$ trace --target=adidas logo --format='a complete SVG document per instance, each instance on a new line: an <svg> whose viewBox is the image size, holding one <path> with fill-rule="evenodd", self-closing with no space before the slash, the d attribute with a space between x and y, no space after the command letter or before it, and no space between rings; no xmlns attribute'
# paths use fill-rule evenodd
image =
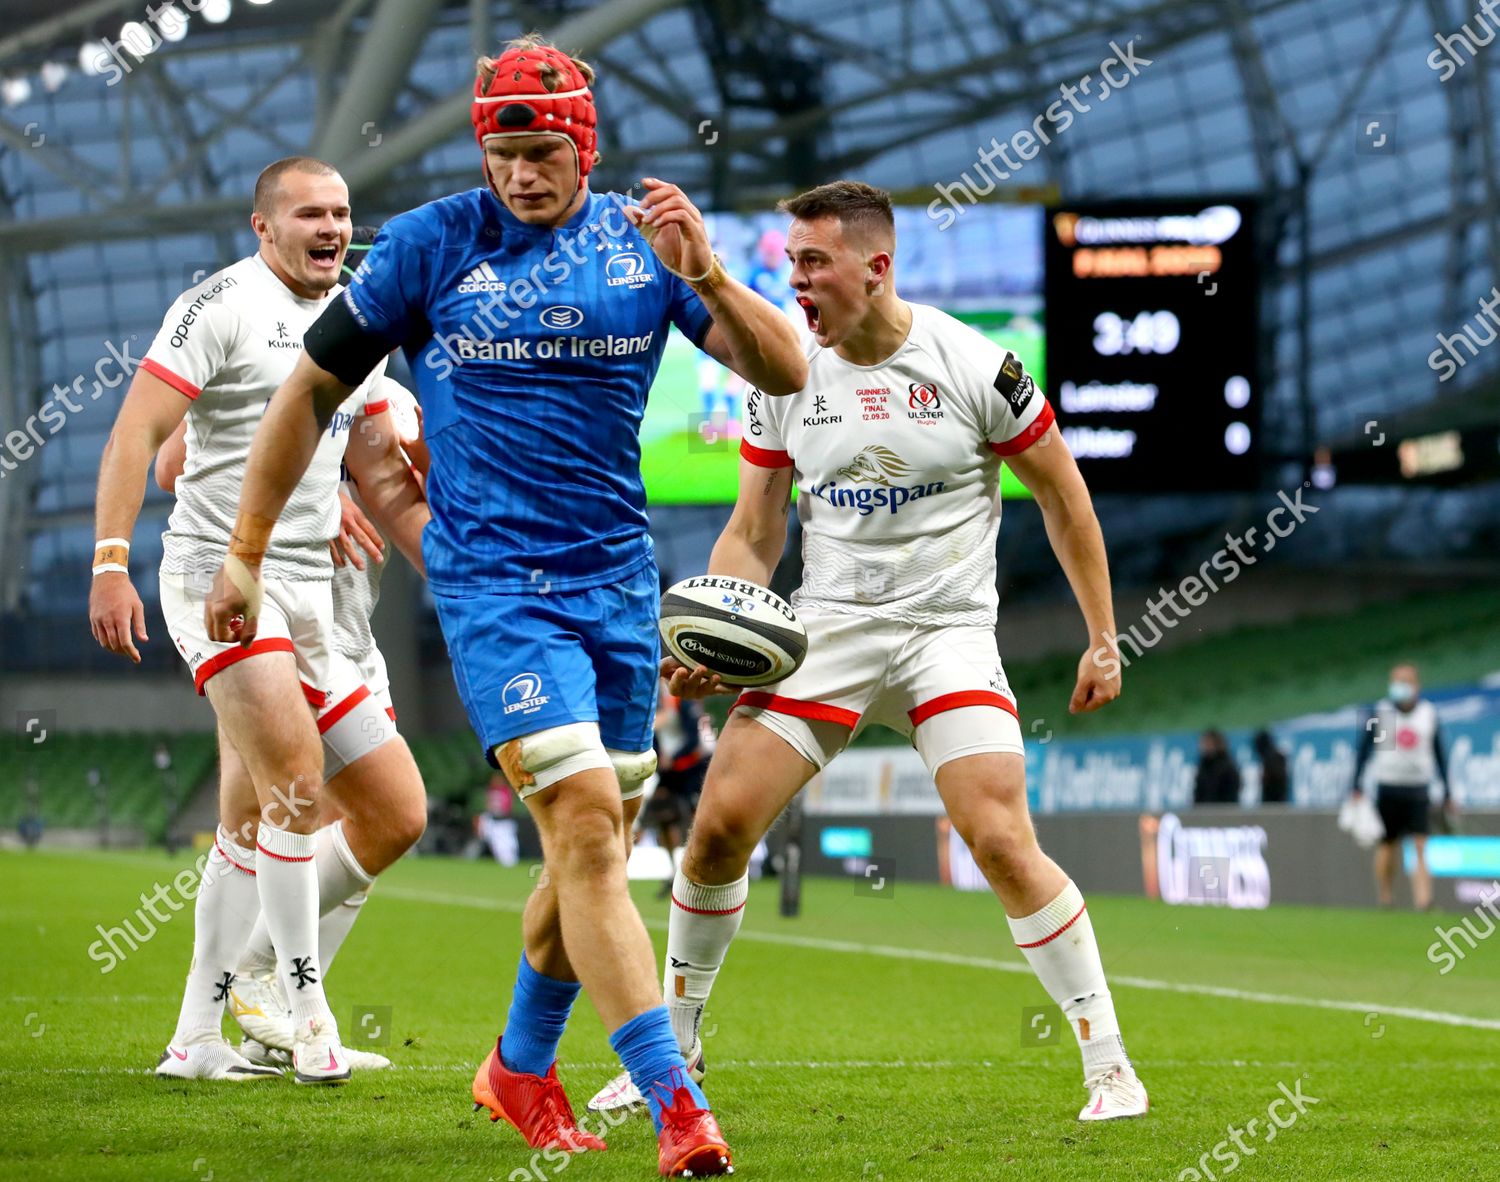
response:
<svg viewBox="0 0 1500 1182"><path fill-rule="evenodd" d="M456 291L460 294L470 294L490 292L503 293L506 289L506 283L498 277L488 262L484 262L469 272L459 284Z"/></svg>

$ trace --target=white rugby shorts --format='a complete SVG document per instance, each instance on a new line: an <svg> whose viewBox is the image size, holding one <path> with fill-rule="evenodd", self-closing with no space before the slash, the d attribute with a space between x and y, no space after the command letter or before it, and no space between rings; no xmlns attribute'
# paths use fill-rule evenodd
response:
<svg viewBox="0 0 1500 1182"><path fill-rule="evenodd" d="M263 601L255 639L248 647L210 640L204 622L204 605L210 584L163 572L159 576L161 606L169 634L192 675L199 695L212 676L241 660L263 653L280 651L293 653L304 698L314 711L324 748L324 777L325 781L396 736L395 715L391 708L384 662L376 649L366 661L357 663L333 650L331 585L325 581L294 582L272 579L263 580Z"/></svg>
<svg viewBox="0 0 1500 1182"><path fill-rule="evenodd" d="M742 692L734 707L773 731L821 770L865 725L882 724L909 738L932 774L952 759L984 752L1025 753L1017 708L1000 660L993 630L976 626L935 627L803 608L798 613L808 633L808 654L801 668L779 683Z"/></svg>

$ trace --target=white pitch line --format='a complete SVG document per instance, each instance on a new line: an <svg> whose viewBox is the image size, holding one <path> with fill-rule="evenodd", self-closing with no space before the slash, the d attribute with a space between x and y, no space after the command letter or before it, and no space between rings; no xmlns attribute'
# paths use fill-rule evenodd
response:
<svg viewBox="0 0 1500 1182"><path fill-rule="evenodd" d="M715 1060L712 1067L716 1073L734 1071L803 1070L931 1070L976 1072L990 1070L1012 1072L1017 1069L1054 1070L1055 1064L1043 1058L1025 1061L889 1060L852 1059L848 1060ZM1303 1061L1191 1060L1137 1059L1140 1064L1154 1071L1180 1068L1305 1070L1319 1065ZM101 1066L97 1067L0 1068L0 1078L46 1076L151 1076L155 1069L148 1067ZM1489 1061L1418 1061L1383 1064L1393 1070L1500 1071L1500 1063ZM395 1064L376 1075L376 1079L403 1074L474 1074L475 1061L442 1064ZM618 1071L620 1064L616 1061L566 1061L560 1064L567 1071ZM372 1073L360 1072L362 1080Z"/></svg>
<svg viewBox="0 0 1500 1182"><path fill-rule="evenodd" d="M1383 1018L1395 1017L1465 1028L1500 1031L1500 1019L1487 1019L1456 1013L1371 1002L1309 997L1200 984L1181 983L1135 976L1110 975L1110 985L1263 1004L1299 1006L1360 1014L1376 1014ZM742 929L737 939L815 950L865 955L1031 975L1029 964L945 952ZM514 913L524 910L520 903L381 885L380 897ZM646 927L665 931L667 924L658 920L646 920Z"/></svg>

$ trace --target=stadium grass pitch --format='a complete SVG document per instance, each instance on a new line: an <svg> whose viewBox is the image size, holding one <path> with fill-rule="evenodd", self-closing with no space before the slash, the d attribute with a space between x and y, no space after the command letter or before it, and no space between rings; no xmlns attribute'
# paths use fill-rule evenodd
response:
<svg viewBox="0 0 1500 1182"><path fill-rule="evenodd" d="M1481 944L1444 976L1426 956L1436 925L1453 926L1459 917L1278 907L1262 913L1186 908L1097 895L1089 900L1128 1044L1153 1099L1146 1119L1083 1126L1077 1050L1031 978L992 898L897 882L888 895L859 894L853 880L808 880L801 919L779 918L774 882L753 885L748 917L705 1017L708 1091L732 1142L742 1178L895 1182L899 1179L1493 1179L1500 1138L1492 1107L1500 1072L1500 937ZM169 1083L148 1074L173 1028L192 935L187 908L106 974L87 949L187 862L160 854L0 854L0 994L0 1168L6 1178L173 1178L196 1182L260 1179L643 1179L656 1176L650 1122L635 1119L608 1132L609 1150L557 1166L526 1149L512 1130L471 1112L469 1080L501 1024L519 949L519 911L532 877L491 864L409 859L383 877L328 981L347 1042L381 1046L398 1065L336 1089L297 1088L289 1080L231 1085ZM597 1015L581 1001L563 1044L561 1075L578 1110L615 1069ZM661 953L667 912L648 883L636 895Z"/></svg>

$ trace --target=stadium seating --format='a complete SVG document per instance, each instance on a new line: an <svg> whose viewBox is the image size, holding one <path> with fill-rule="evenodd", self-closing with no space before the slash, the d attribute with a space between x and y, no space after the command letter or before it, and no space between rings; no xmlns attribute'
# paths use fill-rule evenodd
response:
<svg viewBox="0 0 1500 1182"><path fill-rule="evenodd" d="M91 783L91 771L98 771L110 827L139 830L153 843L164 839L169 799L176 814L212 774L217 753L213 734L104 733L53 736L34 750L11 746L0 758L0 828L13 829L32 812L29 784L35 783L37 811L47 829L97 827L103 815L100 790ZM157 768L154 759L158 743L165 743L173 759L169 779Z"/></svg>
<svg viewBox="0 0 1500 1182"><path fill-rule="evenodd" d="M1471 682L1500 669L1500 597L1482 588L1370 606L1341 616L1299 620L1282 626L1247 628L1142 653L1125 671L1127 693L1106 711L1084 717L1068 716L1065 707L1073 686L1076 658L1067 655L1007 666L1025 724L1040 718L1058 735L1087 736L1193 730L1209 726L1248 727L1373 699L1381 692L1390 666L1400 660L1416 660L1428 687ZM100 822L99 794L89 786L89 769L99 768L107 785L110 825L139 827L152 842L161 840L166 820L166 794L152 758L158 741L166 741L172 754L179 808L212 776L215 754L212 735L93 734L55 737L38 753L9 748L0 758L0 826L12 830L27 813L26 782L33 778L39 787L42 816L48 828L94 827ZM471 734L464 732L408 739L432 798L471 808L481 807L490 773ZM904 740L881 727L861 735L859 745L900 745ZM720 726L731 698L709 701L709 712Z"/></svg>
<svg viewBox="0 0 1500 1182"><path fill-rule="evenodd" d="M1390 667L1400 661L1416 661L1427 688L1473 682L1500 669L1500 598L1490 589L1478 588L1372 605L1344 615L1303 619L1272 627L1246 628L1143 652L1124 669L1125 694L1106 710L1084 716L1069 716L1066 707L1075 682L1077 656L1061 655L1033 662L1006 663L1025 725L1042 718L1055 734L1076 737L1261 726L1305 714L1374 700L1382 693ZM871 728L856 741L861 745L900 745L905 741L883 728ZM721 724L725 702L719 704L715 720ZM1119 626L1127 630L1133 621L1121 620Z"/></svg>

